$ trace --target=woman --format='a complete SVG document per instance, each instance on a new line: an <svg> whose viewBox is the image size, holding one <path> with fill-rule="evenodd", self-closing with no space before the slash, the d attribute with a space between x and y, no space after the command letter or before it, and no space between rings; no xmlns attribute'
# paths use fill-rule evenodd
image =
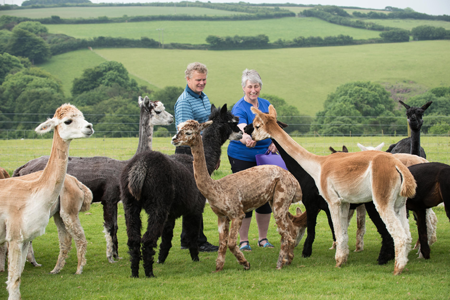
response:
<svg viewBox="0 0 450 300"><path fill-rule="evenodd" d="M253 106L264 112L268 112L270 102L265 99L258 98L262 87L262 81L260 76L257 71L245 69L243 72L241 83L243 89L244 95L233 107L232 112L234 115L239 117L239 122L238 127L244 132L244 127L248 124L252 123L255 116L250 109ZM276 148L270 139L257 142L253 141L250 135L244 133L242 140L236 141L230 141L227 153L231 165L232 173L234 173L256 166L255 154L263 154L269 150L276 153ZM272 210L268 202L266 204L256 209L256 219L258 226L259 237L258 242L258 246L268 248L275 247L267 240L267 233ZM246 214L239 231L240 237L240 249L246 251L252 251L248 239L248 233L252 216L252 210Z"/></svg>

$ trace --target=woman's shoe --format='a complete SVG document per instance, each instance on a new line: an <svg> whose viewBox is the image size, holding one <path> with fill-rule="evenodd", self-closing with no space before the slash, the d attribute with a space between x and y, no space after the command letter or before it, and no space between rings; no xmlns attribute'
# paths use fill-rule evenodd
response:
<svg viewBox="0 0 450 300"><path fill-rule="evenodd" d="M267 238L263 238L265 239L262 239L258 241L258 245L259 247L268 248L274 248L274 246L269 242ZM265 241L267 242L263 245L261 245L261 241L262 242Z"/></svg>
<svg viewBox="0 0 450 300"><path fill-rule="evenodd" d="M251 247L249 246L249 242L247 241L242 241L244 242L240 242L239 247L240 245L240 249L241 251L245 251L249 252L252 251ZM242 244L246 244L245 245L241 246Z"/></svg>

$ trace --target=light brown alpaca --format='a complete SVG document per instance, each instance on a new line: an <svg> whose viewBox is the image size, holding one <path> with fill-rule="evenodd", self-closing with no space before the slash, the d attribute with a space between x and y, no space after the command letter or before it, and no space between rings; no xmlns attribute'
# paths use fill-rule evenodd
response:
<svg viewBox="0 0 450 300"><path fill-rule="evenodd" d="M373 151L369 151L350 153L336 153L326 156L320 156L310 153L298 144L283 130L276 124L276 111L271 104L268 114L261 113L258 109L251 108L256 115L253 122L254 130L252 137L257 141L269 138L275 139L291 157L297 161L314 179L320 193L328 203L334 225L337 243L335 259L337 268L346 262L349 254L348 245L348 215L350 203L361 203L373 201L377 210L394 240L395 248L395 264L394 275L401 274L408 260L407 256L411 246L411 236L405 208L406 199L415 195L416 183L410 171L398 160L388 153Z"/></svg>
<svg viewBox="0 0 450 300"><path fill-rule="evenodd" d="M54 117L39 125L35 131L39 133L46 133L54 129L53 141L50 158L46 167L38 178L31 174L18 178L14 177L0 180L0 225L0 245L8 241L8 272L7 289L9 293L9 299L20 299L20 284L29 244L35 238L43 234L48 223L51 208L57 201L62 189L66 173L69 153L69 146L72 139L90 137L93 133L92 125L85 120L82 113L72 105L65 104L56 110Z"/></svg>
<svg viewBox="0 0 450 300"><path fill-rule="evenodd" d="M298 181L287 171L277 166L269 165L259 166L226 176L217 181L212 179L207 170L202 140L200 132L210 125L212 121L200 124L192 119L178 125L178 134L171 139L174 146L186 145L190 146L194 159L194 174L197 186L202 194L207 198L211 208L218 217L219 237L219 251L216 263L216 272L221 271L224 266L227 246L244 268L248 270L250 265L236 244L238 232L246 212L253 210L267 202L271 205L281 239L281 247L276 269L281 269L283 265L290 264L294 256L293 251L299 227L294 226L292 219L300 219L302 215L292 216L288 211L291 204L302 200L302 193ZM229 139L241 139L242 133L235 134Z"/></svg>
<svg viewBox="0 0 450 300"><path fill-rule="evenodd" d="M92 193L89 189L74 177L66 173L63 187L59 199L51 208L49 217L54 217L54 221L57 227L58 231L60 247L60 251L55 268L50 272L53 274L59 273L65 264L65 261L71 248L72 240L72 236L75 241L77 252L78 264L76 274L81 274L86 261L85 256L87 248L87 243L83 228L78 217L78 213L89 210L93 198ZM0 249L0 272L5 271L5 263L7 248L7 242ZM31 241L28 249L27 260L37 267L41 266L35 259ZM41 176L42 170L31 174L36 179Z"/></svg>

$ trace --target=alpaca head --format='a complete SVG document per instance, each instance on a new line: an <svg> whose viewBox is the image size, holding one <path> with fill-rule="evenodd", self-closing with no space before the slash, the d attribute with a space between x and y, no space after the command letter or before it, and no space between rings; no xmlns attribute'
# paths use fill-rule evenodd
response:
<svg viewBox="0 0 450 300"><path fill-rule="evenodd" d="M56 110L55 114L53 118L46 121L38 126L35 130L37 133L42 134L49 132L54 129L59 135L61 139L65 141L69 141L73 139L81 138L85 138L91 136L94 132L92 124L86 121L83 115L75 106L68 104L64 104Z"/></svg>
<svg viewBox="0 0 450 300"><path fill-rule="evenodd" d="M214 124L219 124L219 128L220 134L223 138L222 142L224 142L228 139L233 140L240 140L242 137L242 133L238 125L239 121L239 117L234 116L231 112L227 110L227 104L225 104L220 108L216 108L212 103L211 108L211 112L209 118L209 120L214 122Z"/></svg>
<svg viewBox="0 0 450 300"><path fill-rule="evenodd" d="M420 130L421 127L423 123L423 119L422 118L425 111L432 103L432 101L430 101L425 104L421 107L412 107L399 100L400 103L407 109L406 112L407 120L409 125L412 130Z"/></svg>
<svg viewBox="0 0 450 300"><path fill-rule="evenodd" d="M279 125L277 123L277 114L275 108L270 104L268 114L263 113L258 109L254 107L251 107L251 111L256 114L256 115L253 121L253 125L254 129L252 134L252 138L256 141L265 140L263 139L271 138L269 132L276 129Z"/></svg>
<svg viewBox="0 0 450 300"><path fill-rule="evenodd" d="M361 145L363 144L357 143L357 146L362 150L360 151L365 151L372 150L381 151L382 147L384 146L384 142L382 142L382 143L375 147L367 146L368 147Z"/></svg>
<svg viewBox="0 0 450 300"><path fill-rule="evenodd" d="M164 106L162 102L158 101L150 101L146 95L143 99L140 95L138 101L139 106L141 109L141 116L143 124L147 124L147 126L158 125L169 125L173 123L174 119L172 115L166 111Z"/></svg>
<svg viewBox="0 0 450 300"><path fill-rule="evenodd" d="M183 145L192 147L196 143L197 138L201 136L201 132L208 127L214 122L212 121L208 121L201 124L194 120L188 120L178 125L178 130L177 134L173 137L171 142L175 146L183 146Z"/></svg>

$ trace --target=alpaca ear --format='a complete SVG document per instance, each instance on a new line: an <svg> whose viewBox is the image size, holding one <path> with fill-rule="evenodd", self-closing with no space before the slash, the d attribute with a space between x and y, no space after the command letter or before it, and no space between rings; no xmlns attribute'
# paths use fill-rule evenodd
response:
<svg viewBox="0 0 450 300"><path fill-rule="evenodd" d="M403 105L406 109L409 109L411 107L402 101L400 100L399 99L399 103Z"/></svg>
<svg viewBox="0 0 450 300"><path fill-rule="evenodd" d="M258 114L261 113L258 109L252 106L251 109L251 110L254 114Z"/></svg>
<svg viewBox="0 0 450 300"><path fill-rule="evenodd" d="M277 118L277 113L273 105L270 105L269 108L269 115L273 116L273 117Z"/></svg>
<svg viewBox="0 0 450 300"><path fill-rule="evenodd" d="M366 147L359 143L357 143L357 145L360 149L362 151L367 151L368 149Z"/></svg>
<svg viewBox="0 0 450 300"><path fill-rule="evenodd" d="M343 144L342 151L343 152L348 153L349 152L346 146L344 145Z"/></svg>
<svg viewBox="0 0 450 300"><path fill-rule="evenodd" d="M332 153L336 153L337 152L334 148L330 146L329 149L331 152Z"/></svg>
<svg viewBox="0 0 450 300"><path fill-rule="evenodd" d="M210 125L214 122L210 120L208 121L207 121L201 124L199 124L199 128L201 132L202 131L206 128L210 126Z"/></svg>
<svg viewBox="0 0 450 300"><path fill-rule="evenodd" d="M425 105L424 104L421 108L424 110L426 110L432 103L432 101L427 102Z"/></svg>
<svg viewBox="0 0 450 300"><path fill-rule="evenodd" d="M211 113L216 110L216 108L214 104L211 104Z"/></svg>
<svg viewBox="0 0 450 300"><path fill-rule="evenodd" d="M49 119L46 121L40 124L35 130L38 134L44 134L49 132L55 128L59 123L60 125L61 120L57 120L53 118L54 119Z"/></svg>
<svg viewBox="0 0 450 300"><path fill-rule="evenodd" d="M281 129L288 127L288 124L282 122L277 120L277 124L281 127L279 128L283 128Z"/></svg>
<svg viewBox="0 0 450 300"><path fill-rule="evenodd" d="M382 147L383 149L384 143L383 141L382 143L375 147L375 150L381 151Z"/></svg>
<svg viewBox="0 0 450 300"><path fill-rule="evenodd" d="M222 113L220 114L225 114L227 111L227 104L224 104L222 107L220 112Z"/></svg>

